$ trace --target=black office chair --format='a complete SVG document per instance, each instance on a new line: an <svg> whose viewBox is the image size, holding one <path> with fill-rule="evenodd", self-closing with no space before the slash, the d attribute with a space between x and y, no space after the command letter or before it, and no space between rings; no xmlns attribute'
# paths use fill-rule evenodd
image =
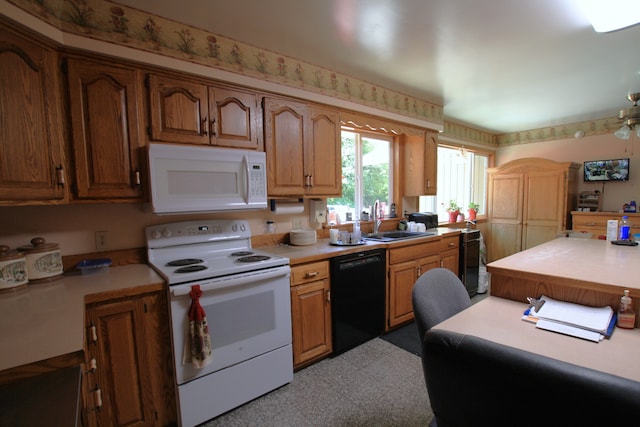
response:
<svg viewBox="0 0 640 427"><path fill-rule="evenodd" d="M412 292L412 303L415 320L422 348L423 368L424 376L427 381L426 366L424 362L424 341L425 333L434 326L450 317L467 308L471 305L471 301L463 282L452 272L444 267L429 270L420 276L414 285ZM437 427L437 422L435 416L431 422L429 427Z"/></svg>
<svg viewBox="0 0 640 427"><path fill-rule="evenodd" d="M467 308L471 305L471 300L463 283L454 273L444 267L429 270L420 276L414 285L412 292L412 304L417 327L421 343L427 330L450 317Z"/></svg>

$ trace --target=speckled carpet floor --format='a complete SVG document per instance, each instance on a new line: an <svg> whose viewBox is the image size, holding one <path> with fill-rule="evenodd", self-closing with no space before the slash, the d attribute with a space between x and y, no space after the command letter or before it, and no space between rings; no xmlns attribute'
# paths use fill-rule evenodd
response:
<svg viewBox="0 0 640 427"><path fill-rule="evenodd" d="M334 358L328 358L295 373L293 382L201 425L201 427L232 426L291 427L310 426L427 426L433 417L424 381L420 358L380 338L376 338Z"/></svg>

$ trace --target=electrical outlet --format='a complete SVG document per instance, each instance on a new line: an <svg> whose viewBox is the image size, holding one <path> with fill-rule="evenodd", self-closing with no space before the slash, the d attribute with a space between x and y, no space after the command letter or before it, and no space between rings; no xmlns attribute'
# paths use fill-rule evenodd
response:
<svg viewBox="0 0 640 427"><path fill-rule="evenodd" d="M107 248L107 241L108 231L96 231L95 234L95 244L96 250L103 250Z"/></svg>
<svg viewBox="0 0 640 427"><path fill-rule="evenodd" d="M303 219L294 217L293 219L292 217L292 229L302 229L302 220Z"/></svg>

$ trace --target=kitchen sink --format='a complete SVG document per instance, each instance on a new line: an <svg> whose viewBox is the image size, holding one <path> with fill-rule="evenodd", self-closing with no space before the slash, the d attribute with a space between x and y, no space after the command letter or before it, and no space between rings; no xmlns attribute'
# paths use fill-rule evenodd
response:
<svg viewBox="0 0 640 427"><path fill-rule="evenodd" d="M414 232L398 230L382 232L368 234L363 236L364 240L368 240L381 241L386 242L399 240L417 238L422 237L433 236L437 234L434 232Z"/></svg>

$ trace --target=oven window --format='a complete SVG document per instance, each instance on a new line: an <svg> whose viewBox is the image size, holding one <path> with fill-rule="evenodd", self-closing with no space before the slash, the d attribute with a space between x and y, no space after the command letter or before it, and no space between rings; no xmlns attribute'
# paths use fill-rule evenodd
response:
<svg viewBox="0 0 640 427"><path fill-rule="evenodd" d="M219 348L269 332L276 328L275 307L275 295L273 290L241 297L211 304L203 307L207 313L207 317L213 349Z"/></svg>

